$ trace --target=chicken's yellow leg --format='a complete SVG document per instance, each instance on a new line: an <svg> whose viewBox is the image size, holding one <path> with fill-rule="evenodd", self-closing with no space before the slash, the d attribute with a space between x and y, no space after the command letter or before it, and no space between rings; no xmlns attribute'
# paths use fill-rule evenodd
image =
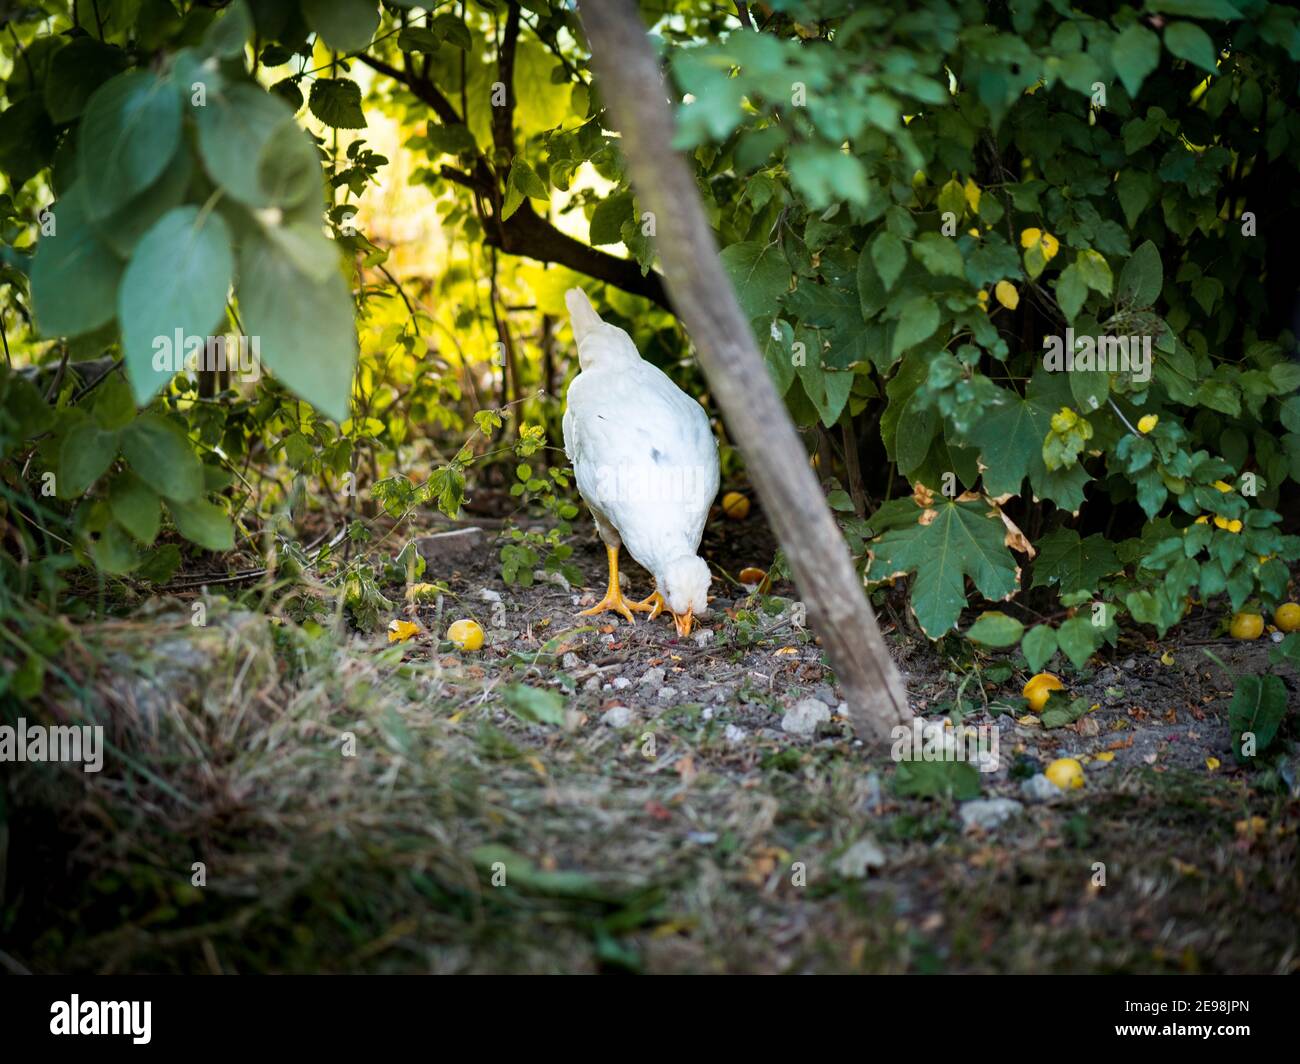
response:
<svg viewBox="0 0 1300 1064"><path fill-rule="evenodd" d="M666 607L666 603L661 594L657 589L643 601L630 603L630 608L635 611L642 612L650 612L649 620L654 620Z"/></svg>
<svg viewBox="0 0 1300 1064"><path fill-rule="evenodd" d="M592 608L580 612L580 616L591 616L610 611L617 612L630 622L635 623L635 619L629 604L622 594L619 584L618 564L619 548L606 545L609 569L609 582L604 598Z"/></svg>

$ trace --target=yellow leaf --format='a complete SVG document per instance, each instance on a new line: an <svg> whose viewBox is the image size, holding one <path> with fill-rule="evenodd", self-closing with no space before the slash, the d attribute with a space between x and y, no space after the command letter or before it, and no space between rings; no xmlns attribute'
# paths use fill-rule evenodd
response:
<svg viewBox="0 0 1300 1064"><path fill-rule="evenodd" d="M1149 414L1142 417L1138 422L1137 426L1140 433L1145 434L1150 432L1155 428L1159 421L1159 416L1155 414Z"/></svg>
<svg viewBox="0 0 1300 1064"><path fill-rule="evenodd" d="M1215 771L1220 767L1221 763L1218 758L1208 757L1205 762L1207 767L1211 772Z"/></svg>
<svg viewBox="0 0 1300 1064"><path fill-rule="evenodd" d="M1041 249L1045 260L1050 261L1059 251L1059 241L1055 237L1048 233L1043 233L1041 240Z"/></svg>
<svg viewBox="0 0 1300 1064"><path fill-rule="evenodd" d="M997 283L995 287L995 294L998 301L1002 306L1010 310L1016 309L1019 302L1019 296L1016 287L1008 281L1004 280Z"/></svg>
<svg viewBox="0 0 1300 1064"><path fill-rule="evenodd" d="M981 191L979 187L972 179L968 179L964 187L964 192L966 201L969 206L972 213L977 214L979 210Z"/></svg>
<svg viewBox="0 0 1300 1064"><path fill-rule="evenodd" d="M1166 666L1171 666L1175 664L1175 658L1171 651L1165 651L1160 658L1161 663Z"/></svg>
<svg viewBox="0 0 1300 1064"><path fill-rule="evenodd" d="M1027 228L1022 231L1021 238L1022 247L1026 249L1030 248L1037 244L1042 236L1042 232L1037 228Z"/></svg>
<svg viewBox="0 0 1300 1064"><path fill-rule="evenodd" d="M797 655L798 651L794 646L787 646L781 648L774 652L774 656L784 656Z"/></svg>
<svg viewBox="0 0 1300 1064"><path fill-rule="evenodd" d="M417 624L395 618L388 626L388 640L389 644L407 641L419 633L420 629Z"/></svg>
<svg viewBox="0 0 1300 1064"><path fill-rule="evenodd" d="M1233 487L1222 480L1217 480L1211 485L1222 493L1228 493L1233 491Z"/></svg>
<svg viewBox="0 0 1300 1064"><path fill-rule="evenodd" d="M1115 754L1109 751L1104 751L1094 755L1096 760L1100 762L1107 763L1113 761Z"/></svg>

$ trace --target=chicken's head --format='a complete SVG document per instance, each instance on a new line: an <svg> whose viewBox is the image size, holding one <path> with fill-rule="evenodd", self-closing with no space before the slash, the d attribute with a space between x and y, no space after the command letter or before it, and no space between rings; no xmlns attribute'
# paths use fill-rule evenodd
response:
<svg viewBox="0 0 1300 1064"><path fill-rule="evenodd" d="M694 618L708 615L707 593L711 582L711 575L707 565L701 558L691 555L683 555L669 562L662 573L656 575L658 589L674 618L678 634L683 637L689 634Z"/></svg>
<svg viewBox="0 0 1300 1064"><path fill-rule="evenodd" d="M602 363L633 360L640 361L640 355L628 333L617 326L604 322L591 304L585 292L578 287L566 291L566 304L569 310L572 329L578 348L580 367L584 370L590 369Z"/></svg>

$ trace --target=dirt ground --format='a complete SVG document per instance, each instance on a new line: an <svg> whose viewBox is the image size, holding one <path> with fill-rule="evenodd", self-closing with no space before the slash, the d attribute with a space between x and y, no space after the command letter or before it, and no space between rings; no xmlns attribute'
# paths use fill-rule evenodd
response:
<svg viewBox="0 0 1300 1064"><path fill-rule="evenodd" d="M120 737L136 768L72 785L81 797L48 825L55 843L16 829L12 850L55 881L47 896L15 909L8 957L29 970L843 972L1294 972L1300 969L1295 714L1288 716L1271 766L1238 767L1228 746L1227 709L1233 681L1204 651L1238 671L1262 670L1268 646L1233 642L1217 634L1219 610L1199 610L1160 643L1130 631L1080 673L1050 665L1092 709L1072 725L1047 729L1023 705L1024 669L954 638L930 645L886 607L881 619L916 713L998 730L998 770L979 774L979 802L900 794L898 765L854 740L831 674L811 633L792 623L788 583L758 597L720 575L707 627L679 640L669 619L580 618L604 582L604 553L590 528L579 530L575 560L589 587L503 584L491 527L468 557L424 577L447 580L452 593L437 604L406 607L422 632L397 648L378 635L355 636L345 652L286 648L281 630L267 653L247 651L250 624L235 601L212 612L228 664L187 688L146 672L139 630L117 632L115 711L135 716L166 687L155 721L184 722L185 754L162 738ZM720 574L769 565L775 547L756 513L744 522L711 522L702 551ZM1087 784L1079 790L1027 793L1028 781L1055 757L1081 760ZM452 618L474 617L488 634L482 651L463 654L441 638ZM202 859L210 878L197 892L175 886ZM164 638L176 605L159 602L150 640ZM629 595L649 594L649 578L628 563ZM340 765L337 742L352 734L361 752ZM10 857L10 887L35 888ZM141 889L166 899L140 904ZM557 693L535 703L528 689ZM1293 697L1297 677L1280 669Z"/></svg>

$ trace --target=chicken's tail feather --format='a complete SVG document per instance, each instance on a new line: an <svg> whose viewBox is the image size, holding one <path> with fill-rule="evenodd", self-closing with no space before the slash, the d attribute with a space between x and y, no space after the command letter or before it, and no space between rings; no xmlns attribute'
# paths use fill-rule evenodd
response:
<svg viewBox="0 0 1300 1064"><path fill-rule="evenodd" d="M575 287L566 292L566 304L568 308L575 341L580 342L593 329L602 323L602 319L593 307L588 297L583 289Z"/></svg>

